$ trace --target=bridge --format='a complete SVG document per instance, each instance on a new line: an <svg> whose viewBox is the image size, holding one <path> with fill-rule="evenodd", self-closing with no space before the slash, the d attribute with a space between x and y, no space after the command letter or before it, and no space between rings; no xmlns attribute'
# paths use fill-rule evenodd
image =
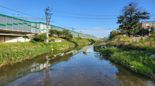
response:
<svg viewBox="0 0 155 86"><path fill-rule="evenodd" d="M26 38L27 36L36 34L41 33L47 32L46 31L46 24L42 22L34 22L19 18L16 17L3 14L0 14L0 42L23 42L30 41L30 39ZM84 34L70 30L71 34L75 37L90 38L94 38L96 37L86 34ZM57 27L59 26L50 25L49 27L53 29L59 30L63 30L67 28Z"/></svg>
<svg viewBox="0 0 155 86"><path fill-rule="evenodd" d="M21 39L22 37L27 35L40 33L41 31L41 24L39 23L29 21L15 17L2 14L0 14L0 42L12 42L10 41L11 39L13 43L15 40L15 38ZM44 27L45 29L45 25L44 23ZM19 41L18 39L17 41Z"/></svg>
<svg viewBox="0 0 155 86"><path fill-rule="evenodd" d="M22 19L21 19L14 17L2 14L0 14L0 31L2 32L6 32L21 33L27 33L25 34L30 33L39 33L39 31L40 31L38 26L37 23L32 22Z"/></svg>

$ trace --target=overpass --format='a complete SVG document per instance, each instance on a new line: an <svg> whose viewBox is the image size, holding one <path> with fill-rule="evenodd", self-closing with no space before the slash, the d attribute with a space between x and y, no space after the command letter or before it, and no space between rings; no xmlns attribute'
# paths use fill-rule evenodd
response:
<svg viewBox="0 0 155 86"><path fill-rule="evenodd" d="M42 33L46 32L46 24L42 22L34 22L23 19L18 18L13 16L9 16L4 14L0 14L0 42L23 42L30 41L30 39L26 37L29 36L40 33ZM86 34L84 34L70 30L71 34L75 37L90 38L94 38L96 37ZM50 27L49 29L62 30L67 29L65 28L59 27L57 26L52 25L48 26Z"/></svg>
<svg viewBox="0 0 155 86"><path fill-rule="evenodd" d="M0 42L14 42L18 41L16 42L20 41L22 42L23 40L23 42L27 39L22 37L24 37L28 35L30 35L40 33L40 31L41 31L39 27L40 27L38 23L33 22L22 19L15 17L2 14L0 14Z"/></svg>

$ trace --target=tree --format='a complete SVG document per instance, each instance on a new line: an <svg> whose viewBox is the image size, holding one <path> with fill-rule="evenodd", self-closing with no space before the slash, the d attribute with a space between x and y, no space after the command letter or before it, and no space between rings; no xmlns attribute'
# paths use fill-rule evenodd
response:
<svg viewBox="0 0 155 86"><path fill-rule="evenodd" d="M33 41L40 42L44 42L46 39L47 38L45 33L41 33L43 34L39 34L35 35L33 39L31 40Z"/></svg>
<svg viewBox="0 0 155 86"><path fill-rule="evenodd" d="M136 4L134 3L130 3L130 4L126 6L123 8L123 11L122 16L121 14L118 18L118 22L117 23L121 24L119 26L119 30L123 31L124 33L130 36L131 35L133 35L135 30L132 29L139 28L139 24L141 20L145 19L149 19L150 17L149 18L149 13L138 8Z"/></svg>
<svg viewBox="0 0 155 86"><path fill-rule="evenodd" d="M63 30L62 32L63 38L67 39L68 40L72 39L73 37L73 36L70 32L69 30Z"/></svg>
<svg viewBox="0 0 155 86"><path fill-rule="evenodd" d="M61 37L62 35L62 31L57 31L56 33L58 37Z"/></svg>
<svg viewBox="0 0 155 86"><path fill-rule="evenodd" d="M116 36L121 34L119 31L113 30L114 31L110 32L110 34L109 38L111 39Z"/></svg>
<svg viewBox="0 0 155 86"><path fill-rule="evenodd" d="M70 32L70 31L65 29L61 31L51 29L49 32L50 32L50 36L55 36L63 38L69 40L73 38L73 36Z"/></svg>
<svg viewBox="0 0 155 86"><path fill-rule="evenodd" d="M60 37L62 35L62 31L60 31L52 29L49 31L50 35L51 36L55 36Z"/></svg>
<svg viewBox="0 0 155 86"><path fill-rule="evenodd" d="M48 35L52 36L57 35L57 31L52 29L51 28L49 32L50 34Z"/></svg>

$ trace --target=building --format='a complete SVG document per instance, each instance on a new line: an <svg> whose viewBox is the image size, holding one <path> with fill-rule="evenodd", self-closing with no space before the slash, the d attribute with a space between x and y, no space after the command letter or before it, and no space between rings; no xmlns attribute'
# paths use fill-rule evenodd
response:
<svg viewBox="0 0 155 86"><path fill-rule="evenodd" d="M145 29L153 29L151 30L155 31L155 21L149 21L145 22L141 22L141 27Z"/></svg>

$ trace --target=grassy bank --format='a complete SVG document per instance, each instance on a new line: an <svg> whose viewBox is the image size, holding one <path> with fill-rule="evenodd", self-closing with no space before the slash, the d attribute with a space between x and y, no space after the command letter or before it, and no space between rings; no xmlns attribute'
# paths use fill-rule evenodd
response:
<svg viewBox="0 0 155 86"><path fill-rule="evenodd" d="M92 41L88 39L84 38L80 38L76 37L78 38L73 38L72 41L76 42L78 46L81 46L91 44Z"/></svg>
<svg viewBox="0 0 155 86"><path fill-rule="evenodd" d="M135 72L152 78L155 79L155 57L153 56L151 56L155 54L155 47L154 43L155 43L154 39L151 37L129 37L125 35L119 35L112 38L113 39L108 40L101 44L96 46L95 49L100 52L100 54L107 58L108 59L118 64L120 64L125 67Z"/></svg>
<svg viewBox="0 0 155 86"><path fill-rule="evenodd" d="M144 48L147 49L147 48L150 49L155 48L155 36L153 35L151 35L147 37L129 37L125 35L119 35L115 37L110 40L108 40L107 44L117 46L121 45L126 46L126 45L135 48L133 47L144 49Z"/></svg>
<svg viewBox="0 0 155 86"><path fill-rule="evenodd" d="M1 43L0 46L0 67L7 64L12 64L18 62L20 62L27 59L31 59L39 55L52 51L53 48L54 53L57 53L61 51L61 52L67 50L65 49L73 48L74 46L74 44L66 41L67 42L53 43L46 44L42 43L30 43L32 42L28 43Z"/></svg>
<svg viewBox="0 0 155 86"><path fill-rule="evenodd" d="M25 60L32 59L38 56L39 55L46 53L51 52L54 54L57 54L65 51L68 50L75 48L76 45L74 44L77 43L79 47L80 46L84 46L90 44L90 41L87 39L78 38L74 38L73 40L75 43L67 41L60 42L56 42L47 44L39 42L35 42L19 43L0 43L0 67L2 67L2 66L11 64L24 61Z"/></svg>

